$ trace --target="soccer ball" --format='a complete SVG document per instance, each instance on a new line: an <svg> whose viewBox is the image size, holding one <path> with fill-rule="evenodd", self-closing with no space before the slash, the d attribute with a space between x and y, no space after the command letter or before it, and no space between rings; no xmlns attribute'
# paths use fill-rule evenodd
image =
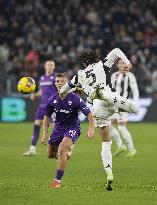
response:
<svg viewBox="0 0 157 205"><path fill-rule="evenodd" d="M34 91L36 87L36 85L34 79L33 79L30 77L24 77L20 79L17 86L18 92L19 92L23 94L29 94L33 92L34 92Z"/></svg>

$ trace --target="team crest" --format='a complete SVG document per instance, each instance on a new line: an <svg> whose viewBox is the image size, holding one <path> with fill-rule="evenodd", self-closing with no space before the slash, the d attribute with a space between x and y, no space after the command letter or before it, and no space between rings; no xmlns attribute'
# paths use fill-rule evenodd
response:
<svg viewBox="0 0 157 205"><path fill-rule="evenodd" d="M57 102L58 101L54 100L53 103L56 104Z"/></svg>
<svg viewBox="0 0 157 205"><path fill-rule="evenodd" d="M72 101L68 101L68 104L71 105L72 105Z"/></svg>

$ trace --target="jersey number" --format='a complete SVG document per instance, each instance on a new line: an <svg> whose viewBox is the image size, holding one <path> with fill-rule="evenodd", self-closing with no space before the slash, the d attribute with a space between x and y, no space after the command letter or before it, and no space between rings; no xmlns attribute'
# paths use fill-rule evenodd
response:
<svg viewBox="0 0 157 205"><path fill-rule="evenodd" d="M96 82L96 76L92 71L94 70L89 70L91 71L86 71L86 78L88 78L92 77L92 82L89 83L90 87L91 86Z"/></svg>

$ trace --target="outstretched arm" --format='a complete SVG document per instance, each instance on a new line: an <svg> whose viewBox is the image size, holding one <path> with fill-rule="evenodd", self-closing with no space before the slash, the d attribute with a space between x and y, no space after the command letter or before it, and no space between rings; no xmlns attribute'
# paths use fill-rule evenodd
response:
<svg viewBox="0 0 157 205"><path fill-rule="evenodd" d="M63 94L68 92L71 88L67 82L60 90L60 94Z"/></svg>
<svg viewBox="0 0 157 205"><path fill-rule="evenodd" d="M38 97L40 97L42 93L40 89L38 92L31 94L30 99L33 100Z"/></svg>
<svg viewBox="0 0 157 205"><path fill-rule="evenodd" d="M113 49L110 53L109 53L105 59L106 59L106 63L105 61L104 65L110 68L112 67L112 66L115 62L117 58L119 58L123 60L127 65L130 65L130 62L123 52L118 48Z"/></svg>
<svg viewBox="0 0 157 205"><path fill-rule="evenodd" d="M72 93L73 89L75 89L76 86L77 88L78 80L78 75L75 75L72 79L72 80L67 83L60 89L60 93L59 93L61 98L65 98L67 94L71 91Z"/></svg>

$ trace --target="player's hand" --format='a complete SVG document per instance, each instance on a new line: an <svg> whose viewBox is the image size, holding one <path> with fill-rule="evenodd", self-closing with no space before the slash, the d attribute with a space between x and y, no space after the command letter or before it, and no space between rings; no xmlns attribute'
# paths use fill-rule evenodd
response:
<svg viewBox="0 0 157 205"><path fill-rule="evenodd" d="M47 143L47 136L43 135L41 141L43 145L46 145Z"/></svg>
<svg viewBox="0 0 157 205"><path fill-rule="evenodd" d="M129 72L132 67L132 66L131 62L130 64L126 65L128 64L124 64L122 67L122 72L125 73Z"/></svg>
<svg viewBox="0 0 157 205"><path fill-rule="evenodd" d="M131 63L127 65L126 68L128 71L132 68L132 64ZM124 69L125 71L125 66Z"/></svg>
<svg viewBox="0 0 157 205"><path fill-rule="evenodd" d="M94 130L93 129L89 129L86 135L87 139L91 140L94 139Z"/></svg>
<svg viewBox="0 0 157 205"><path fill-rule="evenodd" d="M35 100L35 94L31 94L30 98L31 100Z"/></svg>

